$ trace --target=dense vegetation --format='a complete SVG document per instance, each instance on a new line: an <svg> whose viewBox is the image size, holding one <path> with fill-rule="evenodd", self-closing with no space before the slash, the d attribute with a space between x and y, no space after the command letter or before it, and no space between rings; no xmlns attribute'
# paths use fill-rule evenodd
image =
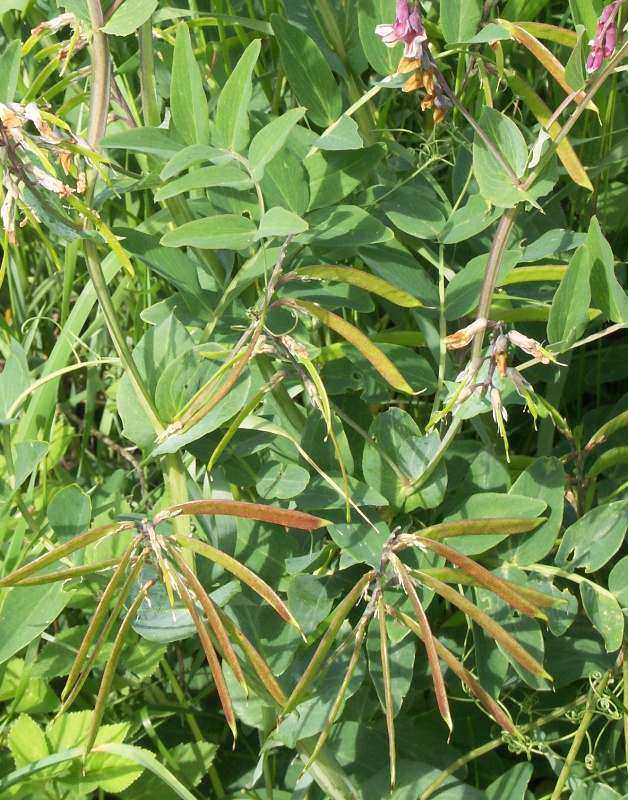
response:
<svg viewBox="0 0 628 800"><path fill-rule="evenodd" d="M627 555L622 550L628 522L628 303L625 266L626 128L623 1L481 0L300 0L0 0L0 153L2 164L0 561L0 792L2 798L323 798L481 800L617 800L628 797Z"/></svg>

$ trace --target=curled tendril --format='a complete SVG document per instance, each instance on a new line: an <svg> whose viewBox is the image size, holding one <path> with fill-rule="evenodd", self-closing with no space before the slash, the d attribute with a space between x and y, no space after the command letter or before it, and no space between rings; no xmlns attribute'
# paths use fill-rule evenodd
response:
<svg viewBox="0 0 628 800"><path fill-rule="evenodd" d="M595 762L596 764L595 754L590 753L585 756L584 761L585 768L590 772L593 772L595 769Z"/></svg>
<svg viewBox="0 0 628 800"><path fill-rule="evenodd" d="M526 697L521 701L520 706L521 711L525 713L530 713L539 702L539 698L535 693Z"/></svg>
<svg viewBox="0 0 628 800"><path fill-rule="evenodd" d="M617 707L612 695L604 694L598 698L597 705L597 711L612 720L618 720L624 716Z"/></svg>

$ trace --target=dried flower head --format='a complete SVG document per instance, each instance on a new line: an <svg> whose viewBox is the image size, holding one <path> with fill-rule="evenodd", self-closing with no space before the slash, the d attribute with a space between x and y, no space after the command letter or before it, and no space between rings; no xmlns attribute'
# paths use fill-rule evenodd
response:
<svg viewBox="0 0 628 800"><path fill-rule="evenodd" d="M480 318L464 328L457 331L444 339L446 349L451 350L460 349L469 344L476 335L483 332L487 325L487 319Z"/></svg>

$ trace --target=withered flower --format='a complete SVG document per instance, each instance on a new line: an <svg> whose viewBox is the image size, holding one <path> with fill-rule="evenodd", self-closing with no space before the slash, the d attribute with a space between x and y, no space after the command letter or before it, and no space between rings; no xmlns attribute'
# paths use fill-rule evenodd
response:
<svg viewBox="0 0 628 800"><path fill-rule="evenodd" d="M483 332L487 325L487 320L483 318L479 318L469 325L444 338L445 346L447 350L451 350L460 349L470 343L473 338L478 334Z"/></svg>

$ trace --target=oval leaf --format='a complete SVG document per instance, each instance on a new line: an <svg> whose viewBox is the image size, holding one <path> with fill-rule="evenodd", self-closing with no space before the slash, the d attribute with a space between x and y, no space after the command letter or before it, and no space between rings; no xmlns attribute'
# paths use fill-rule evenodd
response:
<svg viewBox="0 0 628 800"><path fill-rule="evenodd" d="M257 229L255 223L247 217L231 214L224 214L196 220L186 223L167 233L161 239L161 244L167 247L173 247L188 246L211 249L245 249L253 243Z"/></svg>

